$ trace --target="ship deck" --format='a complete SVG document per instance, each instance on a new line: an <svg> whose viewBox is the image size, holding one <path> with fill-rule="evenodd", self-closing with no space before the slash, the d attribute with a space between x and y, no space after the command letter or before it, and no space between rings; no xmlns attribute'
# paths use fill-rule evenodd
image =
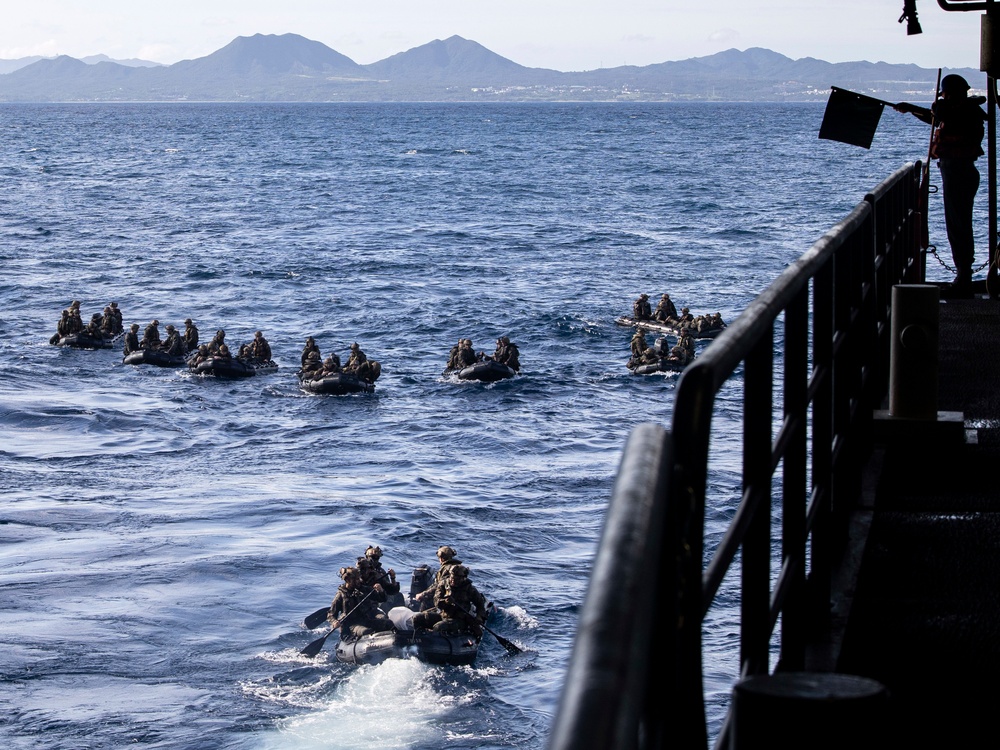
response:
<svg viewBox="0 0 1000 750"><path fill-rule="evenodd" d="M994 734L992 709L1000 700L1000 367L1000 304L983 293L970 300L942 300L939 307L939 412L960 412L961 430L949 429L947 424L890 424L894 420L876 420L861 509L855 515L850 547L834 608L841 613L840 627L812 653L815 667L874 678L886 686L890 696L887 727L892 745L912 748L973 747Z"/></svg>

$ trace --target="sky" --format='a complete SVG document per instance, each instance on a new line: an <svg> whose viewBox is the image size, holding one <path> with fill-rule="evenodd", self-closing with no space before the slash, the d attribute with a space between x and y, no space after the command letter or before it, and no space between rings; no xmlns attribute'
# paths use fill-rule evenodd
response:
<svg viewBox="0 0 1000 750"><path fill-rule="evenodd" d="M811 57L831 62L864 60L915 64L928 68L979 68L981 11L947 12L934 0L916 0L923 34L907 36L905 23L898 23L904 0L175 0L153 3L142 0L9 0L0 14L0 59L66 54L78 58L101 54L117 59L137 58L167 64L208 55L242 35L295 33L324 44L360 64L368 64L432 41L459 35L523 66L578 71L625 65L644 65L710 55L733 48L763 47L795 59Z"/></svg>

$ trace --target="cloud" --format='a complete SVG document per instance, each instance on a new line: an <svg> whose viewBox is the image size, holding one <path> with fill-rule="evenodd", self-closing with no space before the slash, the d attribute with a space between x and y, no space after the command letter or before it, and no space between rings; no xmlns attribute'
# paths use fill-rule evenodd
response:
<svg viewBox="0 0 1000 750"><path fill-rule="evenodd" d="M724 43L731 44L737 42L741 37L740 33L734 29L728 28L724 28L715 31L710 34L708 38L709 41L717 43Z"/></svg>
<svg viewBox="0 0 1000 750"><path fill-rule="evenodd" d="M24 46L12 47L0 49L0 59L16 59L33 56L52 57L63 53L55 39L49 39L32 45Z"/></svg>

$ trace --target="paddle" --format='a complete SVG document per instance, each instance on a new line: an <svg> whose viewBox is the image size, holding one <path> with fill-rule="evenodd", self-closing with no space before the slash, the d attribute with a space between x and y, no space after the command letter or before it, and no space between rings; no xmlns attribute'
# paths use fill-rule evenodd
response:
<svg viewBox="0 0 1000 750"><path fill-rule="evenodd" d="M304 623L307 628L311 630L317 627L327 620L330 609L329 607L324 607L309 615L304 619Z"/></svg>
<svg viewBox="0 0 1000 750"><path fill-rule="evenodd" d="M479 623L484 630L489 633L512 655L522 653L522 650L512 642L501 636L483 623ZM470 612L457 604L451 603L453 607L466 616L468 623L478 623L477 618Z"/></svg>
<svg viewBox="0 0 1000 750"><path fill-rule="evenodd" d="M500 644L506 649L508 653L512 655L522 653L523 650L510 641L501 636L484 624L481 626L488 632L495 637Z"/></svg>
<svg viewBox="0 0 1000 750"><path fill-rule="evenodd" d="M345 620L352 614L375 592L373 588L346 614L332 625L330 630L322 637L310 643L300 651L300 654L310 657L314 657L320 652L329 636L339 628L341 623Z"/></svg>

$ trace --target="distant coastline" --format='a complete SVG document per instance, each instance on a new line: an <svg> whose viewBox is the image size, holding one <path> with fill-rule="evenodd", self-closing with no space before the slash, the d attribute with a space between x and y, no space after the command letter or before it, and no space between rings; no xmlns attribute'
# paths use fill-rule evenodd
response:
<svg viewBox="0 0 1000 750"><path fill-rule="evenodd" d="M0 61L0 102L560 102L614 101L629 102L825 102L833 85L891 101L931 101L938 71L913 65L866 62L830 63L810 58L795 60L764 48L733 49L705 57L641 66L622 66L575 73L526 67L492 52L476 42L456 36L432 42L364 66L320 43L295 34L259 35L239 38L208 56L164 66L141 60L114 61L101 54L81 61L67 56ZM977 90L985 86L985 74L973 69L947 69L965 76Z"/></svg>

